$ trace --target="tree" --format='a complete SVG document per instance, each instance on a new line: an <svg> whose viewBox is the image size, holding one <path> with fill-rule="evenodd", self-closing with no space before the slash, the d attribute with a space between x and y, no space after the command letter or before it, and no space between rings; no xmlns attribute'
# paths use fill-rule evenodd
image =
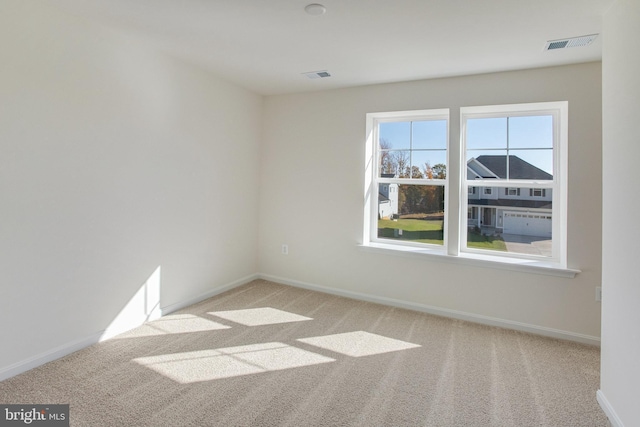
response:
<svg viewBox="0 0 640 427"><path fill-rule="evenodd" d="M409 178L409 154L405 151L398 151L393 153L392 158L394 164L395 164L396 168L395 172L397 173L399 178Z"/></svg>
<svg viewBox="0 0 640 427"><path fill-rule="evenodd" d="M391 147L391 145L386 139L382 138L379 141L380 165L380 173L385 174L396 173L396 167L392 154L389 150Z"/></svg>
<svg viewBox="0 0 640 427"><path fill-rule="evenodd" d="M446 177L446 165L441 163L437 163L439 164L434 165L432 169L433 173L435 179L445 179Z"/></svg>
<svg viewBox="0 0 640 427"><path fill-rule="evenodd" d="M424 175L429 179L446 179L446 165L441 163L434 165L433 167L427 162L424 167Z"/></svg>
<svg viewBox="0 0 640 427"><path fill-rule="evenodd" d="M423 168L410 164L409 152L404 150L391 151L392 146L390 142L383 138L379 139L380 169L380 174L393 174L399 178L424 179L446 179L446 165L441 163L432 166L426 162ZM444 186L424 185L400 185L398 197L399 214L403 215L416 214L426 214L442 212L444 205Z"/></svg>
<svg viewBox="0 0 640 427"><path fill-rule="evenodd" d="M444 207L444 186L426 185L405 185L400 188L401 214L429 214L443 211ZM427 162L422 171L416 166L406 167L404 177L410 177L416 179L442 179L446 178L446 165L442 164L437 164L433 167Z"/></svg>

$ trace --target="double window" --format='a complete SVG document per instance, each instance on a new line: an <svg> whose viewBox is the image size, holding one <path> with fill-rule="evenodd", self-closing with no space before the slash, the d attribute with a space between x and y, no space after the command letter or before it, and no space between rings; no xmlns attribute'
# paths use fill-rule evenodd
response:
<svg viewBox="0 0 640 427"><path fill-rule="evenodd" d="M367 114L368 141L366 181L365 245L379 245L406 250L417 248L453 256L485 256L550 262L566 269L566 204L567 102L542 103L460 108L460 141L449 140L449 110L430 110ZM448 206L455 206L455 211L449 211Z"/></svg>

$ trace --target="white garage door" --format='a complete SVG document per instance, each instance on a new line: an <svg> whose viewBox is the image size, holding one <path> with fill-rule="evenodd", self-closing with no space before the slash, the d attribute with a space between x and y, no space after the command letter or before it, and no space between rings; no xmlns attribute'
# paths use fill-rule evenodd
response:
<svg viewBox="0 0 640 427"><path fill-rule="evenodd" d="M552 233L552 225L551 214L526 213L518 212L505 212L503 222L503 233L508 234L514 234L544 237L551 237Z"/></svg>

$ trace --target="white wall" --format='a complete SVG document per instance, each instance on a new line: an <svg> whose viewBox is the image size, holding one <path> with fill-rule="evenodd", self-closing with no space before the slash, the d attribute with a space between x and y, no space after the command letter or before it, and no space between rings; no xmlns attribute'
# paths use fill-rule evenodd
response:
<svg viewBox="0 0 640 427"><path fill-rule="evenodd" d="M362 87L316 93L274 96L265 99L260 219L260 271L266 275L300 283L403 301L563 331L575 337L600 337L600 304L595 301L595 288L601 283L601 63L590 63L562 67ZM467 106L551 101L569 100L569 145L568 250L569 266L583 270L576 278L569 279L439 262L431 258L419 259L398 257L364 251L357 246L362 240L363 214L365 114L369 112L438 108L451 108L452 142L458 139L459 107ZM289 256L280 254L283 243L289 244ZM453 167L449 176L457 175Z"/></svg>
<svg viewBox="0 0 640 427"><path fill-rule="evenodd" d="M640 2L629 0L618 0L604 18L603 73L603 296L602 319L601 382L599 398L603 407L613 413L612 421L615 425L635 426L640 425L640 407L637 402L640 395L640 280L638 276L638 243L640 239L640 226L638 220L640 202L637 179L637 160L640 156L640 139L637 127L640 114L640 57L637 44L640 39Z"/></svg>
<svg viewBox="0 0 640 427"><path fill-rule="evenodd" d="M105 330L145 283L160 283L160 306L177 305L257 272L257 226L259 146L263 98L155 51L132 37L60 13L55 9L27 0L0 3L0 338L0 375L20 363Z"/></svg>

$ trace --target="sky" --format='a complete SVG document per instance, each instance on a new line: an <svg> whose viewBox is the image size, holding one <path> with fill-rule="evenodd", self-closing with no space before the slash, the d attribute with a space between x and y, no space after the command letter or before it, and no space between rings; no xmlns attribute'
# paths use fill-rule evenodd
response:
<svg viewBox="0 0 640 427"><path fill-rule="evenodd" d="M467 147L466 160L483 155L514 155L553 175L553 120L551 115L503 118L467 119ZM424 163L429 162L432 166L439 163L446 163L447 120L430 120L432 121L397 122L379 123L379 138L387 141L393 150L406 150L407 155L411 152L412 164L423 169Z"/></svg>

